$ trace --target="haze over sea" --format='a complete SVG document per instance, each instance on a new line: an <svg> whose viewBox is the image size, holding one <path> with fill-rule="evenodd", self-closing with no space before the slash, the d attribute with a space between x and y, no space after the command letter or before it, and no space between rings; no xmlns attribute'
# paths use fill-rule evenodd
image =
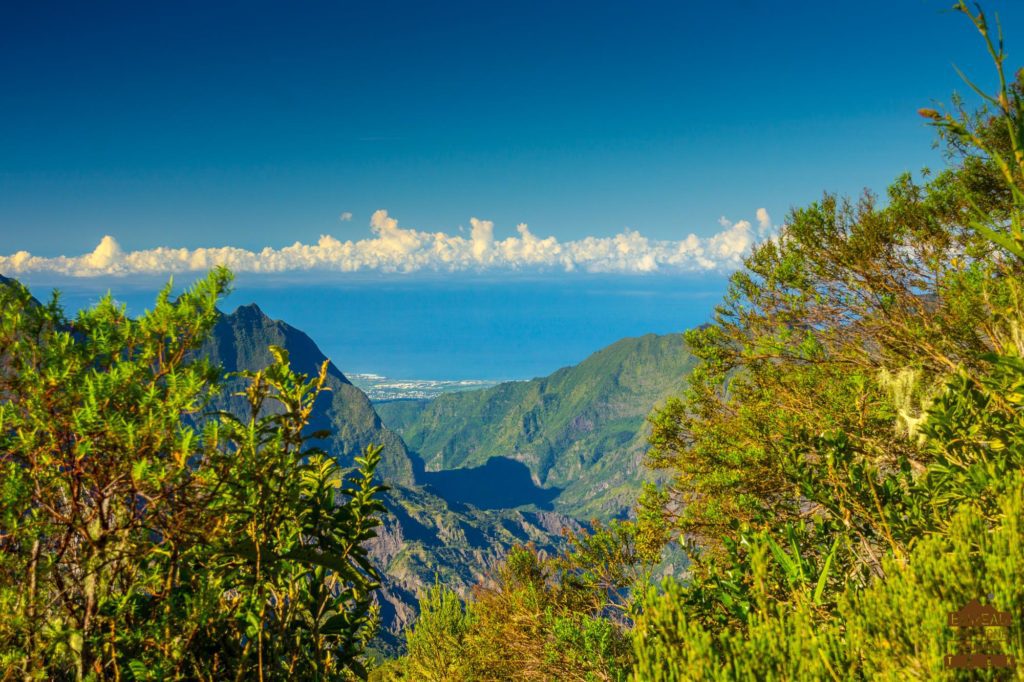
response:
<svg viewBox="0 0 1024 682"><path fill-rule="evenodd" d="M593 352L624 337L679 332L708 321L726 286L723 275L682 275L604 276L579 274L567 275L478 276L340 277L334 275L281 278L238 276L234 291L220 306L228 313L240 305L256 302L268 315L305 331L345 374L371 373L392 378L452 380L514 380L546 375L564 366L575 364ZM134 316L151 306L162 280L133 280L118 278L56 280L39 276L22 277L38 298L46 298L53 287L59 288L68 314L97 301L109 288ZM187 284L180 276L175 283Z"/></svg>

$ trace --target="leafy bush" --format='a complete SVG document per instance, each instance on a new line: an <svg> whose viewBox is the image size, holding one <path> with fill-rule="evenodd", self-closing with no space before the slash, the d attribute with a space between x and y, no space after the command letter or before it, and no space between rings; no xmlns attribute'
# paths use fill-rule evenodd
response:
<svg viewBox="0 0 1024 682"><path fill-rule="evenodd" d="M325 368L313 379L291 372L286 353L277 348L275 364L246 376L250 415L205 414L221 372L193 354L217 321L216 301L229 285L231 274L219 268L174 301L165 287L152 310L133 321L109 297L67 321L56 299L47 306L38 305L19 284L0 286L0 606L0 668L27 679L225 679L328 679L363 673L360 655L375 626L371 597L377 579L362 545L372 534L381 508L372 476L380 451L370 448L347 478L337 463L305 444L311 406L323 386ZM278 402L273 414L260 417L262 405Z"/></svg>
<svg viewBox="0 0 1024 682"><path fill-rule="evenodd" d="M642 573L646 566L638 552L632 524L615 524L605 527L595 525L594 533L569 537L570 548L559 557L545 558L529 546L511 549L491 579L476 587L472 599L465 604L451 591L437 585L420 599L421 617L407 635L407 653L395 668L380 672L382 678L447 681L468 680L625 680L633 660L627 626L633 610L630 586L647 582Z"/></svg>
<svg viewBox="0 0 1024 682"><path fill-rule="evenodd" d="M744 627L720 629L705 627L690 616L688 587L672 581L649 593L633 635L638 663L632 675L639 681L758 679L816 680L823 679L1006 679L1006 671L959 671L946 667L945 657L958 651L957 633L948 624L948 616L978 597L1017 617L1024 609L1024 587L1019 577L1024 574L1024 479L1018 475L1008 482L1008 489L997 498L998 520L995 526L976 504L964 503L950 518L946 533L926 536L915 547L906 563L888 557L883 563L885 576L864 589L852 585L840 594L834 611L823 618L809 599L777 600L761 589L768 572L763 550L752 573L756 606ZM1015 655L1019 661L1024 653L1024 622L1018 617L994 651Z"/></svg>

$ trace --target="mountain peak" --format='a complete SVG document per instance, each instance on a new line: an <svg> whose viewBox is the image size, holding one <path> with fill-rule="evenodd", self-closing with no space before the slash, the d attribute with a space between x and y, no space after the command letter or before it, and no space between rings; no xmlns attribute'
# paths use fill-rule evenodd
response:
<svg viewBox="0 0 1024 682"><path fill-rule="evenodd" d="M327 357L306 334L282 321L269 318L256 304L241 305L232 313L221 317L199 353L229 374L242 370L257 371L275 362L268 347L277 346L288 351L291 369L310 378L317 376ZM311 423L311 431L327 430L333 432L323 447L333 455L340 457L358 456L369 443L384 445L383 462L378 471L381 477L404 483L414 482L412 465L404 445L399 437L381 425L379 417L364 394L350 383L334 364L328 364L326 384L329 389L318 401ZM244 413L246 405L230 394L238 388L232 387L227 390L220 408L237 414Z"/></svg>
<svg viewBox="0 0 1024 682"><path fill-rule="evenodd" d="M230 316L241 319L270 319L255 302L238 306Z"/></svg>

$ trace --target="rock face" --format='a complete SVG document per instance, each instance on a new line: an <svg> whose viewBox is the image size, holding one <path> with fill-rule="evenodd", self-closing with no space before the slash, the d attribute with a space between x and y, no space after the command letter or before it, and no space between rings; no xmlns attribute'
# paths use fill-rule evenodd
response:
<svg viewBox="0 0 1024 682"><path fill-rule="evenodd" d="M0 275L0 286L5 286L19 284L21 283L17 280ZM33 296L30 300L30 305L41 305L39 301Z"/></svg>
<svg viewBox="0 0 1024 682"><path fill-rule="evenodd" d="M467 597L471 587L484 577L512 545L531 543L541 550L552 554L562 545L562 529L580 530L580 525L570 518L557 513L513 510L481 510L471 506L448 502L424 487L397 487L385 493L385 503L390 513L369 544L371 555L385 576L381 592L382 638L384 644L394 646L401 641L400 634L416 617L416 597L421 591L438 581Z"/></svg>
<svg viewBox="0 0 1024 682"><path fill-rule="evenodd" d="M488 389L445 394L429 400L379 402L375 405L385 424L395 429L423 461L426 476L443 471L450 479L455 471L487 473L496 469L497 458L522 463L536 486L535 496L546 490L550 508L580 518L624 516L631 509L646 473L642 465L649 432L645 419L658 402L680 391L695 361L687 349L682 334L651 335L624 339L595 353L579 364L531 381L503 383ZM485 486L492 477L483 475L476 487Z"/></svg>

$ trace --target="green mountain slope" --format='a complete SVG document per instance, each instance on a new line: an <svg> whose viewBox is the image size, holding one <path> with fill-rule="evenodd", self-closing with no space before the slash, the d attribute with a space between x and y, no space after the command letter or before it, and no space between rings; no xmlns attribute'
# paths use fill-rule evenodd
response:
<svg viewBox="0 0 1024 682"><path fill-rule="evenodd" d="M333 364L329 366L328 391L315 406L311 429L329 429L335 433L322 445L329 452L345 460L369 443L384 444L386 453L379 473L390 488L384 501L389 511L376 538L369 542L371 554L384 576L380 599L384 631L379 646L392 652L401 640L400 633L416 616L416 593L438 580L466 596L480 577L513 544L531 542L540 549L553 553L562 543L562 529L580 527L576 521L561 512L514 509L529 504L545 508L558 491L537 489L537 478L524 462L464 458L462 467L453 471L431 471L407 448L401 437L384 424L367 398ZM601 415L614 409L624 415L625 402L640 387L653 396L650 386L654 380L645 360L622 350L631 344L641 348L654 345L640 356L653 356L669 336L626 340L592 357L605 359L591 367L591 379L561 375L579 368L568 368L544 380L513 385L516 392L540 382L553 382L549 389L540 390L541 402L551 407L564 400L572 417L562 421L569 426L580 415L603 428ZM294 369L313 375L326 358L307 335L283 322L270 319L254 304L222 316L200 352L229 372L261 369L272 360L267 346L278 345L287 350ZM412 401L384 405L405 424L413 422L432 405ZM212 407L241 413L245 402L230 393L237 387L230 381ZM631 429L641 427L647 407L635 409ZM592 385L598 387L602 400L586 400ZM556 388L572 400L547 396ZM531 394L528 389L515 398L521 402ZM606 439L602 436L592 440L603 448ZM555 422L540 412L544 425ZM562 469L552 465L548 474ZM2 277L0 285L13 281ZM619 391L608 388L618 382Z"/></svg>
<svg viewBox="0 0 1024 682"><path fill-rule="evenodd" d="M429 401L404 401L379 402L375 406L383 421L401 435L406 444L422 458L427 473L472 468L484 472L493 458L505 458L524 463L537 486L552 491L554 509L581 518L618 516L629 512L645 473L641 462L648 432L645 419L654 406L669 395L677 393L694 363L681 334L651 335L624 339L599 351L577 365L558 370L550 376L523 382L508 382L488 389L441 395Z"/></svg>
<svg viewBox="0 0 1024 682"><path fill-rule="evenodd" d="M401 641L401 632L416 616L418 592L439 580L465 596L489 566L515 543L533 542L538 548L553 552L561 544L563 528L579 528L573 520L556 513L495 509L483 510L461 503L449 503L429 487L416 484L417 465L399 436L382 424L368 398L331 363L327 383L331 390L323 394L314 406L310 430L330 429L334 433L320 446L346 463L368 443L385 445L379 473L389 489L383 498L388 511L375 538L368 542L370 554L382 574L382 588L379 593L383 628L375 647L394 654ZM326 358L309 336L284 322L272 320L255 305L247 305L220 317L208 341L197 351L230 372L262 369L272 361L268 347L274 344L287 350L294 370L314 375ZM245 400L234 394L241 382L231 379L210 406L245 416ZM0 276L0 286L9 286L17 281Z"/></svg>

